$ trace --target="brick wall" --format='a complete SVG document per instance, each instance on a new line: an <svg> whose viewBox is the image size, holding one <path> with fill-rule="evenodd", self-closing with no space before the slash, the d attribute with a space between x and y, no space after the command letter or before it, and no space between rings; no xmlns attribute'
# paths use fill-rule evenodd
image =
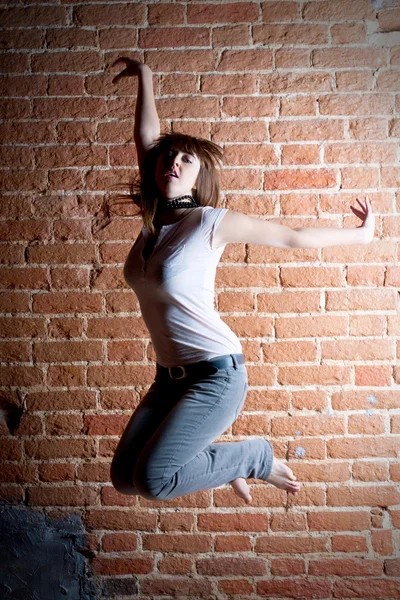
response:
<svg viewBox="0 0 400 600"><path fill-rule="evenodd" d="M3 459L0 490L4 502L46 511L51 516L78 514L85 524L93 573L103 581L105 596L169 597L177 592L184 598L266 597L293 598L399 598L400 464L399 269L400 6L396 0L342 0L157 3L117 2L2 2L2 98L1 295L1 398L4 418L0 441ZM110 484L109 467L120 433L154 377L155 356L134 294L123 281L122 264L141 226L130 204L117 201L117 189L131 178L136 160L132 133L137 82L125 79L113 86L112 61L123 55L140 58L152 67L162 130L175 129L209 138L225 146L221 205L291 226L356 226L349 204L367 192L378 215L375 241L367 246L290 250L243 244L227 245L217 272L216 304L223 318L242 340L251 385L242 414L219 441L262 435L271 439L277 457L286 460L304 486L295 499L269 485L251 480L253 504L245 507L228 486L195 494L161 504L119 494Z"/></svg>

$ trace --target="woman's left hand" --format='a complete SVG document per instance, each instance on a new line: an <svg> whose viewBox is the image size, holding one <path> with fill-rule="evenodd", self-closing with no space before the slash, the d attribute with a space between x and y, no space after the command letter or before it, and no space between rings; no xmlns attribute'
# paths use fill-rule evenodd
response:
<svg viewBox="0 0 400 600"><path fill-rule="evenodd" d="M372 206L367 195L364 205L357 197L356 199L361 208L361 209L356 208L351 205L350 207L353 212L356 216L362 220L362 224L358 226L364 229L367 238L366 242L371 242L374 236L375 226L375 219L374 215L372 211Z"/></svg>

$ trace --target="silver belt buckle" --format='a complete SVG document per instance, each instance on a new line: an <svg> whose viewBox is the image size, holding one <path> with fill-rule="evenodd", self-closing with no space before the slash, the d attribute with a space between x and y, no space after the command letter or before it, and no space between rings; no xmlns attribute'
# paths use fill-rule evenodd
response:
<svg viewBox="0 0 400 600"><path fill-rule="evenodd" d="M168 369L170 378L175 379L182 379L186 377L186 371L184 367L185 366L177 366L173 367L169 367ZM181 375L174 377L171 372L172 369L181 369Z"/></svg>

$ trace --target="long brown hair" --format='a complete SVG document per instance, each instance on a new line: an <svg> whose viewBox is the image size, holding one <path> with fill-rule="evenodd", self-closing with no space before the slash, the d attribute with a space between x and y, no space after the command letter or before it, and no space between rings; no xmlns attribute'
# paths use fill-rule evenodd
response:
<svg viewBox="0 0 400 600"><path fill-rule="evenodd" d="M144 157L140 176L130 184L130 195L134 204L140 208L138 214L142 216L145 227L151 234L155 234L154 219L162 207L160 193L155 181L155 173L157 160L161 153L172 148L185 152L196 155L200 162L200 168L196 183L196 201L203 206L209 205L216 208L219 198L220 188L217 167L222 161L223 155L222 148L215 143L203 138L199 138L178 132L160 134Z"/></svg>

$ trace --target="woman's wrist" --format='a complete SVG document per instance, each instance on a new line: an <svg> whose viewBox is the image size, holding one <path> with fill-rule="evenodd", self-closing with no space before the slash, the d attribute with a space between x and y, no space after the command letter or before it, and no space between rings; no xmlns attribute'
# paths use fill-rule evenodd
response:
<svg viewBox="0 0 400 600"><path fill-rule="evenodd" d="M138 68L139 72L141 76L151 76L153 75L152 71L148 65L144 63L141 63Z"/></svg>

